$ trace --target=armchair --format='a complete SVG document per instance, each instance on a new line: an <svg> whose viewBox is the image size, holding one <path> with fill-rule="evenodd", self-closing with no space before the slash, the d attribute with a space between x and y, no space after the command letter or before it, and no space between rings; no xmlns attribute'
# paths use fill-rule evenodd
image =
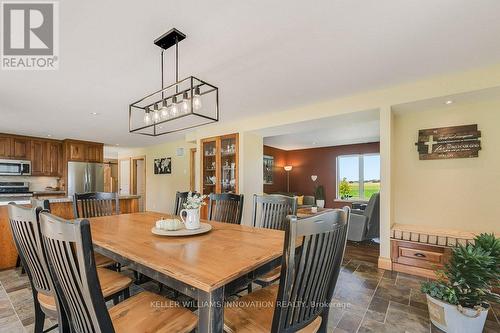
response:
<svg viewBox="0 0 500 333"><path fill-rule="evenodd" d="M352 209L349 221L348 234L348 240L358 242L379 237L380 223L380 194L376 192L370 199L365 210Z"/></svg>

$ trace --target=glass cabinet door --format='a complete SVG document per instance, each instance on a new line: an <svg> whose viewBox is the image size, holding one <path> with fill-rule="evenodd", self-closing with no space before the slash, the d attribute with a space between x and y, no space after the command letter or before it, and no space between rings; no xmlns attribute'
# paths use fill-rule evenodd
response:
<svg viewBox="0 0 500 333"><path fill-rule="evenodd" d="M203 187L203 194L208 194L216 192L216 188L217 180L216 173L217 167L216 165L217 147L215 139L214 141L210 141L204 142L202 147L203 161L203 168L202 173L203 177L202 181Z"/></svg>
<svg viewBox="0 0 500 333"><path fill-rule="evenodd" d="M221 193L236 193L237 171L237 143L236 136L231 136L221 137L221 141L220 150L221 151L220 158L221 163L220 168L220 173L221 177L220 182L221 187L220 189Z"/></svg>

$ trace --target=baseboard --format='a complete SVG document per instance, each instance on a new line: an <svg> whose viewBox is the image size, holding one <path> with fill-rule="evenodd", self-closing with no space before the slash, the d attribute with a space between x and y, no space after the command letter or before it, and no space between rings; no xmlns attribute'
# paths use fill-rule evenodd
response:
<svg viewBox="0 0 500 333"><path fill-rule="evenodd" d="M391 270L392 270L392 262L390 258L382 257L379 256L378 261L378 266L380 269Z"/></svg>
<svg viewBox="0 0 500 333"><path fill-rule="evenodd" d="M437 278L434 272L434 271L431 270L418 267L410 266L397 263L394 263L393 266L394 271L395 271L408 274L413 275L424 277L431 279L435 279Z"/></svg>

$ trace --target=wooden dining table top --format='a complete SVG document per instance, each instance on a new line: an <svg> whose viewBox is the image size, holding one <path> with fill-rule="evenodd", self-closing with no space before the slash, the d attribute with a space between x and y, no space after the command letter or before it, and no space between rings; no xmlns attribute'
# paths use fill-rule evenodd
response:
<svg viewBox="0 0 500 333"><path fill-rule="evenodd" d="M284 231L256 228L247 226L201 220L212 225L212 230L205 234L177 237L155 235L151 231L156 221L163 217L172 219L171 215L153 212L144 212L91 218L90 221L93 243L98 246L131 260L174 278L198 289L209 292L224 285L241 276L281 256L283 252Z"/></svg>

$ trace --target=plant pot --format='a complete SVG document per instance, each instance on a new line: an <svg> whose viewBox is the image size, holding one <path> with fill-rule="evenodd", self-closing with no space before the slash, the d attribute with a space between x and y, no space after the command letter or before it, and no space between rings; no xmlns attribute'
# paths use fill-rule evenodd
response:
<svg viewBox="0 0 500 333"><path fill-rule="evenodd" d="M480 311L468 308L459 308L458 306L450 304L434 298L426 294L430 319L435 326L447 333L481 333L483 329L489 309L484 309Z"/></svg>
<svg viewBox="0 0 500 333"><path fill-rule="evenodd" d="M316 204L318 208L324 208L325 204L325 200L316 200Z"/></svg>

